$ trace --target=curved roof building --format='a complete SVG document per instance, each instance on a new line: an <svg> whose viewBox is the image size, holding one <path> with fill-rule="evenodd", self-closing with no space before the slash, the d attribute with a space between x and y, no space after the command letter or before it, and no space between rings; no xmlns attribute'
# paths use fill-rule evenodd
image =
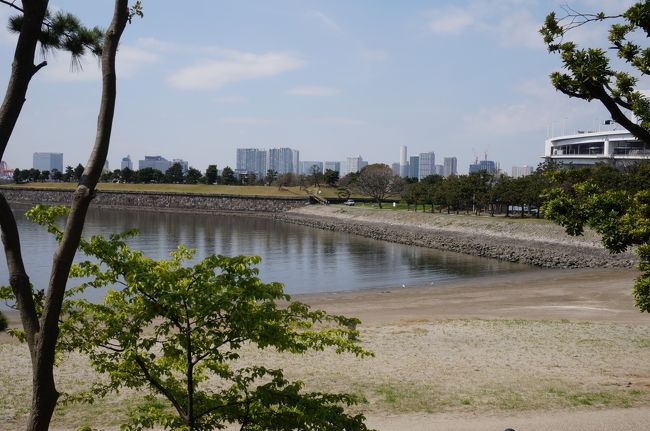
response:
<svg viewBox="0 0 650 431"><path fill-rule="evenodd" d="M650 144L641 142L626 130L615 130L611 131L587 132L551 138L545 141L545 159L565 164L572 164L578 166L591 165L601 162L609 163L615 165L624 165L643 160L650 160Z"/></svg>

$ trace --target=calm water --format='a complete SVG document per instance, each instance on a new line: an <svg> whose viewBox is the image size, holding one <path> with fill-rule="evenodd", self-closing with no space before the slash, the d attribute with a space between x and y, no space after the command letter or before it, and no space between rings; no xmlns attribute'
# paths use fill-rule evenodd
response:
<svg viewBox="0 0 650 431"><path fill-rule="evenodd" d="M238 255L261 255L260 276L265 281L281 281L288 293L326 292L422 285L434 285L442 281L513 272L535 270L529 266L501 262L491 259L470 257L458 254L383 242L341 233L330 232L263 219L241 216L161 213L97 209L90 212L87 220L85 234L110 234L136 227L141 233L129 242L131 246L154 258L164 257L179 244L198 249L198 258L211 254ZM44 286L49 276L54 240L43 228L26 220L21 209L16 212L24 255L29 274L35 286ZM4 252L0 264L1 283L7 283Z"/></svg>

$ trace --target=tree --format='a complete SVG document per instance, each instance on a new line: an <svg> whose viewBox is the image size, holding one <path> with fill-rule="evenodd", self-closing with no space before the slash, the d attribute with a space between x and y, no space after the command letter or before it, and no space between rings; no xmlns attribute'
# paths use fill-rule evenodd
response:
<svg viewBox="0 0 650 431"><path fill-rule="evenodd" d="M388 193L399 193L401 185L400 178L394 175L391 168L384 164L373 164L367 166L362 169L354 185L355 188L361 193L369 196L375 200L378 204L380 209L382 208L382 201Z"/></svg>
<svg viewBox="0 0 650 431"><path fill-rule="evenodd" d="M209 165L206 170L205 175L206 180L208 184L215 184L217 181L218 175L217 166L215 165Z"/></svg>
<svg viewBox="0 0 650 431"><path fill-rule="evenodd" d="M236 184L237 181L234 175L234 173L232 169L228 166L226 166L222 171L221 180L222 178L222 184L228 185L232 185Z"/></svg>
<svg viewBox="0 0 650 431"><path fill-rule="evenodd" d="M65 171L65 172L63 175L63 180L66 182L70 182L75 178L75 174L74 169L70 166L66 166Z"/></svg>
<svg viewBox="0 0 650 431"><path fill-rule="evenodd" d="M265 177L264 181L267 186L270 186L277 179L278 173L278 172L272 169L268 169L266 174Z"/></svg>
<svg viewBox="0 0 650 431"><path fill-rule="evenodd" d="M49 170L45 170L40 172L39 180L42 181L46 181L50 179L50 172Z"/></svg>
<svg viewBox="0 0 650 431"><path fill-rule="evenodd" d="M134 171L127 167L124 167L120 172L120 177L122 181L126 183L131 183L135 181L136 175Z"/></svg>
<svg viewBox="0 0 650 431"><path fill-rule="evenodd" d="M620 14L607 16L604 12L592 13L580 13L565 5L563 16L559 19L553 11L546 18L545 23L540 31L550 52L560 54L566 72L556 72L551 75L552 84L559 90L570 97L577 97L588 101L599 100L610 113L613 119L642 141L650 144L650 101L636 89L640 77L650 73L650 51L638 41L650 35L650 1L639 1ZM626 70L615 70L610 63L610 59L606 50L595 48L581 49L573 42L564 39L572 29L594 22L613 21L609 33L609 41L618 57L628 64ZM625 114L630 111L641 121L637 124Z"/></svg>
<svg viewBox="0 0 650 431"><path fill-rule="evenodd" d="M199 183L202 179L203 176L199 170L192 167L190 167L185 177L185 182L188 184L195 184Z"/></svg>
<svg viewBox="0 0 650 431"><path fill-rule="evenodd" d="M61 172L57 169L53 169L51 173L51 179L55 181L61 181L63 176L62 172Z"/></svg>
<svg viewBox="0 0 650 431"><path fill-rule="evenodd" d="M180 163L173 163L165 172L165 182L175 184L182 184L184 181L183 169Z"/></svg>
<svg viewBox="0 0 650 431"><path fill-rule="evenodd" d="M31 359L33 377L32 402L27 428L32 431L47 431L59 395L54 380L53 370L59 331L59 320L66 289L69 271L79 243L86 215L107 156L115 106L116 90L115 58L119 41L130 15L128 0L115 0L113 19L102 40L100 31L96 29L86 30L74 17L57 13L51 19L47 11L48 0L23 1L23 8L18 7L14 2L4 2L23 14L10 19L10 27L19 33L8 87L0 111L0 160L3 155L25 100L28 86L31 79L47 62L34 65L35 50L40 41L42 49L61 48L71 51L74 58L78 58L88 49L97 54L101 51L102 91L95 143L90 157L73 195L71 209L54 256L51 273L42 308L37 306L33 289L23 262L18 229L10 207L4 196L0 193L0 225L12 292L15 297ZM140 15L139 1L130 12ZM60 25L54 25L58 20Z"/></svg>
<svg viewBox="0 0 650 431"><path fill-rule="evenodd" d="M165 178L164 174L160 171L156 169L150 167L146 167L137 171L136 173L137 183L156 183L160 182Z"/></svg>
<svg viewBox="0 0 650 431"><path fill-rule="evenodd" d="M0 332L2 332L6 330L8 326L8 322L6 317L1 311L0 313Z"/></svg>
<svg viewBox="0 0 650 431"><path fill-rule="evenodd" d="M82 243L81 248L92 259L75 265L71 274L90 279L81 288L119 285L120 289L108 291L103 304L95 304L82 300L70 301L62 328L62 345L86 353L95 370L108 375L102 382L97 382L87 394L78 397L90 402L94 397L125 387L144 389L165 399L171 409L152 409L133 419L129 429L159 425L170 429L211 430L238 423L242 430L366 430L363 415L347 415L342 406L357 403L354 395L302 392L302 383L287 381L282 370L255 366L241 368L236 363L242 346L250 343L262 349L271 347L283 352L297 353L328 348L361 356L371 355L357 345L356 319L332 315L291 300L280 283L263 283L258 277L258 257L230 257L212 255L189 267L187 263L195 253L179 245L168 260L153 260L129 249L124 241L129 233L108 238L96 237Z"/></svg>
<svg viewBox="0 0 650 431"><path fill-rule="evenodd" d="M324 175L320 168L316 165L314 165L310 167L309 180L314 187L320 187L320 185L323 181L324 179Z"/></svg>
<svg viewBox="0 0 650 431"><path fill-rule="evenodd" d="M339 172L330 169L326 169L325 173L323 175L323 179L326 184L331 187L335 187L337 184L339 180Z"/></svg>
<svg viewBox="0 0 650 431"><path fill-rule="evenodd" d="M12 175L14 182L18 184L22 182L22 180L21 176L22 172L19 168L15 168Z"/></svg>
<svg viewBox="0 0 650 431"><path fill-rule="evenodd" d="M84 171L84 167L80 162L74 169L74 181L75 179L78 183L80 181L83 175Z"/></svg>

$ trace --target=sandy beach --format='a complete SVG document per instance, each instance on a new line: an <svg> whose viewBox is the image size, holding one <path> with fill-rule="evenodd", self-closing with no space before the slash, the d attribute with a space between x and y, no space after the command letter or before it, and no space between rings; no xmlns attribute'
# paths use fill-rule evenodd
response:
<svg viewBox="0 0 650 431"><path fill-rule="evenodd" d="M628 269L554 270L550 269L498 277L489 277L425 287L301 296L294 298L334 313L360 317L361 343L376 354L374 358L360 359L327 351L297 356L247 349L240 365L255 363L283 367L290 378L304 380L307 389L355 392L368 400L353 410L366 414L369 425L381 431L415 430L502 430L509 427L519 430L640 430L647 425L650 415L650 367L647 359L650 352L650 317L635 310L630 291L636 272ZM0 421L2 430L20 430L29 399L29 372L26 350L3 335L0 339ZM92 406L65 407L57 414L53 426L57 430L71 430L84 422L100 429L115 429L140 397L128 391ZM95 375L83 365L83 358L72 358L58 370L59 387L71 391Z"/></svg>

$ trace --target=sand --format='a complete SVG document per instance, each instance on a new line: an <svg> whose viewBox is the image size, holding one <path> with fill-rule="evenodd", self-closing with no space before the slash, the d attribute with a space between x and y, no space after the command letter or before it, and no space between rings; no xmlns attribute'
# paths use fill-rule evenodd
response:
<svg viewBox="0 0 650 431"><path fill-rule="evenodd" d="M354 410L366 414L370 426L381 431L418 430L502 430L510 426L516 430L646 430L650 416L650 346L650 317L635 310L631 294L631 285L637 272L625 269L578 270L543 270L497 277L489 277L415 288L298 296L294 298L331 312L360 317L361 343L376 354L374 358L361 359L332 352L312 353L300 356L248 349L242 362L284 367L289 377L303 379L308 389L343 390L362 394L368 401ZM24 411L30 378L25 351L4 336L0 336L0 420L0 430L21 429L19 411ZM125 404L135 402L129 393L122 393L117 403L67 409L55 419L53 429L69 431L85 421L100 429L116 429ZM92 374L74 357L59 370L60 388L71 388Z"/></svg>

